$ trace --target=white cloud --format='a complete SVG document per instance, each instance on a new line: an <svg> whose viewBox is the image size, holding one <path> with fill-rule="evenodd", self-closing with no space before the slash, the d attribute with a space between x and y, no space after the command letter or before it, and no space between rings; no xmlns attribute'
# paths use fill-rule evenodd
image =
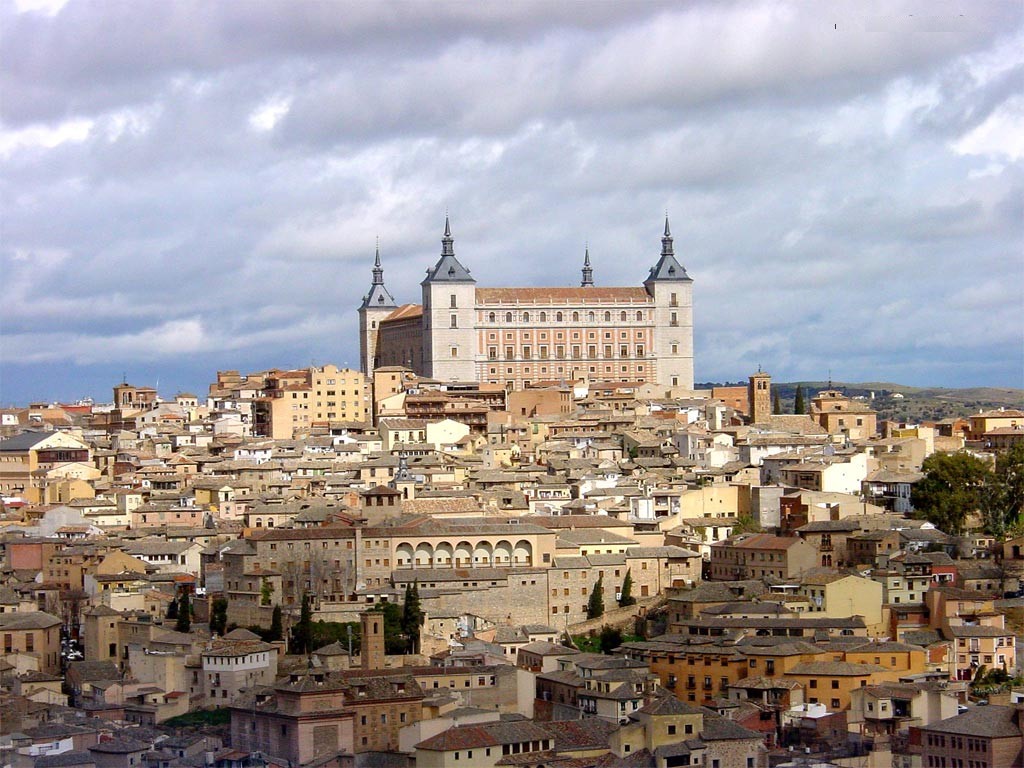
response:
<svg viewBox="0 0 1024 768"><path fill-rule="evenodd" d="M1021 160L1024 156L1024 96L1018 95L1007 100L981 124L954 143L953 147L956 152L963 155L977 155L1010 160Z"/></svg>
<svg viewBox="0 0 1024 768"><path fill-rule="evenodd" d="M80 143L87 140L95 123L93 119L75 118L53 125L37 124L18 129L8 129L0 128L0 158L9 158L17 152L31 151L40 149L49 150L67 143Z"/></svg>
<svg viewBox="0 0 1024 768"><path fill-rule="evenodd" d="M285 117L291 108L292 98L288 97L277 96L269 99L263 103L250 114L248 122L253 129L262 132L269 132Z"/></svg>

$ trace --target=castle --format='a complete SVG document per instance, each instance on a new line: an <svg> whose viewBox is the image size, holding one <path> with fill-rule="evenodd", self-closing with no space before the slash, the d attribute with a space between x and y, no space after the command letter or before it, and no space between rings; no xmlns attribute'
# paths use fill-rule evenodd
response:
<svg viewBox="0 0 1024 768"><path fill-rule="evenodd" d="M660 257L640 287L595 287L588 250L585 256L580 287L482 288L455 256L449 220L446 216L441 256L422 282L422 303L398 305L385 286L378 247L371 286L359 307L361 366L366 375L383 366L406 366L422 376L444 381L495 383L517 389L548 382L588 378L592 381L649 383L666 388L693 389L692 280L676 258L667 216Z"/></svg>

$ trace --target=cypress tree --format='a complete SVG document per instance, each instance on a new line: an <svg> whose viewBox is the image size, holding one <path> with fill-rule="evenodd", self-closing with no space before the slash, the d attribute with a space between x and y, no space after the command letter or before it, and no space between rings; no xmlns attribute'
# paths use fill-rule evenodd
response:
<svg viewBox="0 0 1024 768"><path fill-rule="evenodd" d="M175 628L176 632L189 633L191 622L191 608L188 591L183 591L179 599L178 612Z"/></svg>
<svg viewBox="0 0 1024 768"><path fill-rule="evenodd" d="M603 615L604 611L603 592L603 573L601 573L594 587L589 599L587 609L587 619L597 618Z"/></svg>
<svg viewBox="0 0 1024 768"><path fill-rule="evenodd" d="M177 619L178 615L178 603L179 597L175 596L170 602L166 614L166 619Z"/></svg>
<svg viewBox="0 0 1024 768"><path fill-rule="evenodd" d="M227 611L228 603L225 598L216 598L212 603L209 627L211 632L220 635L224 635L227 623Z"/></svg>
<svg viewBox="0 0 1024 768"><path fill-rule="evenodd" d="M773 414L782 414L782 405L780 395L777 388L774 394L773 405Z"/></svg>
<svg viewBox="0 0 1024 768"><path fill-rule="evenodd" d="M798 385L795 393L794 410L794 414L805 414L805 405L803 389L801 385Z"/></svg>
<svg viewBox="0 0 1024 768"><path fill-rule="evenodd" d="M636 603L636 599L631 595L632 585L631 569L627 569L622 586L620 597L618 602L621 608L633 605Z"/></svg>
<svg viewBox="0 0 1024 768"><path fill-rule="evenodd" d="M270 629L266 637L267 641L277 641L282 639L283 633L282 611L281 606L278 604L273 607L272 618Z"/></svg>
<svg viewBox="0 0 1024 768"><path fill-rule="evenodd" d="M424 615L420 603L420 599L418 591L418 580L411 585L407 585L403 607L401 622L402 631L408 638L409 653L415 652L419 648L420 629L424 619Z"/></svg>
<svg viewBox="0 0 1024 768"><path fill-rule="evenodd" d="M308 593L304 593L303 596L299 622L295 626L292 631L292 646L291 650L293 654L309 653L312 631L312 621L310 599Z"/></svg>

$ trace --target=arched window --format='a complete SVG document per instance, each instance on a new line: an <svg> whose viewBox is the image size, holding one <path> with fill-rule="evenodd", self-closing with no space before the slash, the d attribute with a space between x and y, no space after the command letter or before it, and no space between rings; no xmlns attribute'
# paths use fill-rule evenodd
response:
<svg viewBox="0 0 1024 768"><path fill-rule="evenodd" d="M558 312L557 314L556 312L556 322L560 322L559 323L563 322L563 314L562 312Z"/></svg>
<svg viewBox="0 0 1024 768"><path fill-rule="evenodd" d="M524 312L522 317L522 321L525 322L529 322L530 318L530 317L528 312Z"/></svg>
<svg viewBox="0 0 1024 768"><path fill-rule="evenodd" d="M540 322L545 322L547 321L547 317L546 312L541 311L540 314L539 318Z"/></svg>
<svg viewBox="0 0 1024 768"><path fill-rule="evenodd" d="M620 320L623 322L627 322L627 313L624 311L622 311L620 316Z"/></svg>
<svg viewBox="0 0 1024 768"><path fill-rule="evenodd" d="M578 322L580 318L579 313L574 311L572 314L572 321L574 322Z"/></svg>
<svg viewBox="0 0 1024 768"><path fill-rule="evenodd" d="M636 319L639 323L643 321L643 313L639 310L636 314Z"/></svg>
<svg viewBox="0 0 1024 768"><path fill-rule="evenodd" d="M594 322L596 318L595 312L591 311L588 314L588 321L590 322Z"/></svg>
<svg viewBox="0 0 1024 768"><path fill-rule="evenodd" d="M511 323L513 320L513 316L511 312L507 312L509 313L506 313L505 319L507 323Z"/></svg>
<svg viewBox="0 0 1024 768"><path fill-rule="evenodd" d="M610 322L611 320L611 313L607 310L604 314L604 321L606 322Z"/></svg>
<svg viewBox="0 0 1024 768"><path fill-rule="evenodd" d="M490 312L488 316L488 320L492 323L496 322L496 315L494 312Z"/></svg>

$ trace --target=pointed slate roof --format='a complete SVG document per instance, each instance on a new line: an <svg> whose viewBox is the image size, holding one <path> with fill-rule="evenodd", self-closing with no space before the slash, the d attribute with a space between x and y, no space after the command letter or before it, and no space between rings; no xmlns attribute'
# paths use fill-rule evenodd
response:
<svg viewBox="0 0 1024 768"><path fill-rule="evenodd" d="M373 271L373 278L370 290L363 298L361 308L393 309L397 307L395 300L386 288L383 281L383 270L381 264L379 244L376 250Z"/></svg>
<svg viewBox="0 0 1024 768"><path fill-rule="evenodd" d="M662 240L662 249L660 259L651 270L649 276L645 282L645 286L649 283L657 281L669 281L692 282L682 265L677 261L674 255L673 240L670 230L668 218L666 215L664 234Z"/></svg>
<svg viewBox="0 0 1024 768"><path fill-rule="evenodd" d="M444 236L442 238L442 253L440 258L433 268L428 269L426 278L421 285L437 282L460 283L472 283L476 282L469 272L456 258L454 252L449 220L446 215Z"/></svg>

